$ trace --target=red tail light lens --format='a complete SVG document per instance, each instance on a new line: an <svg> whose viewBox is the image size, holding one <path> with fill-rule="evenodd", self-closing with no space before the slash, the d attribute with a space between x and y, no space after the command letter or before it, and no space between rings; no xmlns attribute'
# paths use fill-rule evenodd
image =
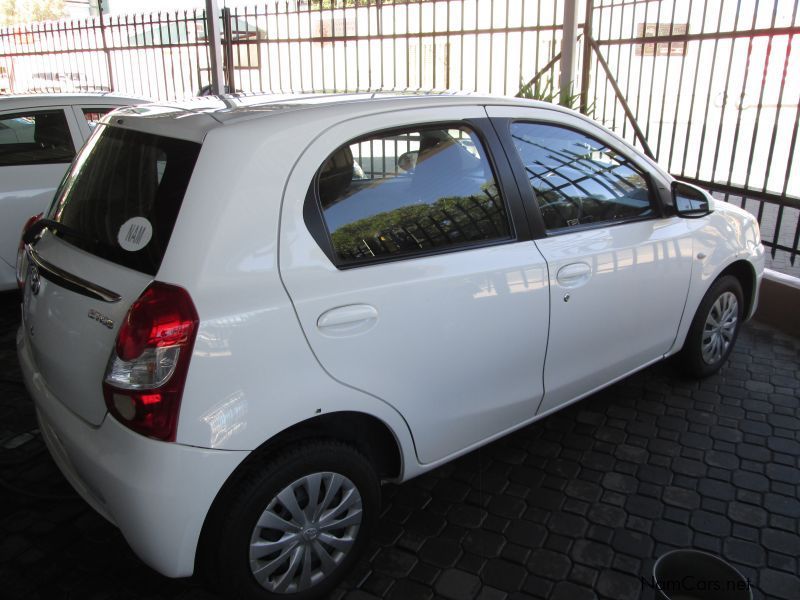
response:
<svg viewBox="0 0 800 600"><path fill-rule="evenodd" d="M16 276L18 285L21 290L24 286L24 243L23 239L24 235L32 225L42 218L43 213L38 213L40 214L31 217L27 220L22 229L19 243L16 264Z"/></svg>
<svg viewBox="0 0 800 600"><path fill-rule="evenodd" d="M183 288L154 281L131 306L119 332L114 350L111 355L103 384L105 401L108 409L122 424L144 435L166 441L174 441L176 432L181 399L199 321L195 307L188 293Z"/></svg>

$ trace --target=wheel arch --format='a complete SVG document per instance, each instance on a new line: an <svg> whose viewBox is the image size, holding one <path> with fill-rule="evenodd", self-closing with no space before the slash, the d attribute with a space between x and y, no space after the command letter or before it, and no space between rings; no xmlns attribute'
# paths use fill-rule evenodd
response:
<svg viewBox="0 0 800 600"><path fill-rule="evenodd" d="M318 440L334 440L352 445L372 463L379 478L395 480L400 479L403 473L403 457L399 442L389 426L377 417L365 413L350 411L340 411L316 416L296 424L275 435L253 451L228 478L218 492L208 511L201 531L195 556L195 571L201 566L208 544L206 543L222 513L222 509L234 494L238 484L254 466L262 464L272 456L291 446L307 441Z"/></svg>
<svg viewBox="0 0 800 600"><path fill-rule="evenodd" d="M757 278L755 269L749 261L741 259L733 262L723 269L711 283L709 287L723 276L730 275L735 277L739 282L742 288L744 305L742 313L747 320L751 315L751 311L754 305L756 297L756 284Z"/></svg>

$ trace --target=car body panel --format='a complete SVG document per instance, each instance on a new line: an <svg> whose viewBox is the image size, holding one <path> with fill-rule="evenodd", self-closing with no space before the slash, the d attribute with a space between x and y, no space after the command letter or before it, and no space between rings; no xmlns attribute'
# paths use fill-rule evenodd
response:
<svg viewBox="0 0 800 600"><path fill-rule="evenodd" d="M156 441L137 434L119 424L113 417L108 416L97 426L91 426L66 408L37 366L28 340L20 328L17 339L19 359L27 389L34 400L43 437L55 461L66 478L88 503L120 529L131 547L144 562L167 576L182 577L192 575L196 548L207 510L225 480L249 453L214 450Z"/></svg>
<svg viewBox="0 0 800 600"><path fill-rule="evenodd" d="M533 416L541 396L541 373L547 337L548 294L546 288L546 265L532 242L502 244L338 270L318 248L304 224L303 206L312 175L337 147L363 134L378 130L432 123L445 123L486 117L481 107L461 107L455 111L451 108L398 111L349 120L322 133L300 158L285 191L281 236L281 274L311 347L324 368L337 380L381 398L404 415L415 438L419 462L431 463ZM317 322L328 311L353 305L366 305L375 311L374 326L367 331L345 331L341 335Z"/></svg>

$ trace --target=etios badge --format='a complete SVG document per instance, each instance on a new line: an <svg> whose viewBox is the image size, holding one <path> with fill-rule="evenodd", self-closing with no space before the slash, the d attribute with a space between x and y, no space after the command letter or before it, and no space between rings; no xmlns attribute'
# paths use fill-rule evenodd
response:
<svg viewBox="0 0 800 600"><path fill-rule="evenodd" d="M113 320L93 309L89 309L88 314L89 318L96 321L110 329L112 329L114 325Z"/></svg>

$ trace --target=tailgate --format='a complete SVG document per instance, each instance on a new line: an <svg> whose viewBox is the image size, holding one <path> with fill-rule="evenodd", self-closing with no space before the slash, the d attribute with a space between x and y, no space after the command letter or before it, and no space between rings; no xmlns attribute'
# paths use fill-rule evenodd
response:
<svg viewBox="0 0 800 600"><path fill-rule="evenodd" d="M54 395L72 411L90 424L97 425L102 422L106 409L103 397L102 382L119 327L130 306L152 280L152 276L117 265L83 251L46 232L30 252L23 297L22 324L36 369ZM109 301L92 297L98 291L110 298L119 298Z"/></svg>
<svg viewBox="0 0 800 600"><path fill-rule="evenodd" d="M23 326L34 367L56 398L89 423L96 425L103 420L106 410L102 386L105 373L121 325L131 304L136 301L158 272L200 150L200 143L105 125L99 125L74 162L58 193L48 216L30 229L25 237Z"/></svg>

